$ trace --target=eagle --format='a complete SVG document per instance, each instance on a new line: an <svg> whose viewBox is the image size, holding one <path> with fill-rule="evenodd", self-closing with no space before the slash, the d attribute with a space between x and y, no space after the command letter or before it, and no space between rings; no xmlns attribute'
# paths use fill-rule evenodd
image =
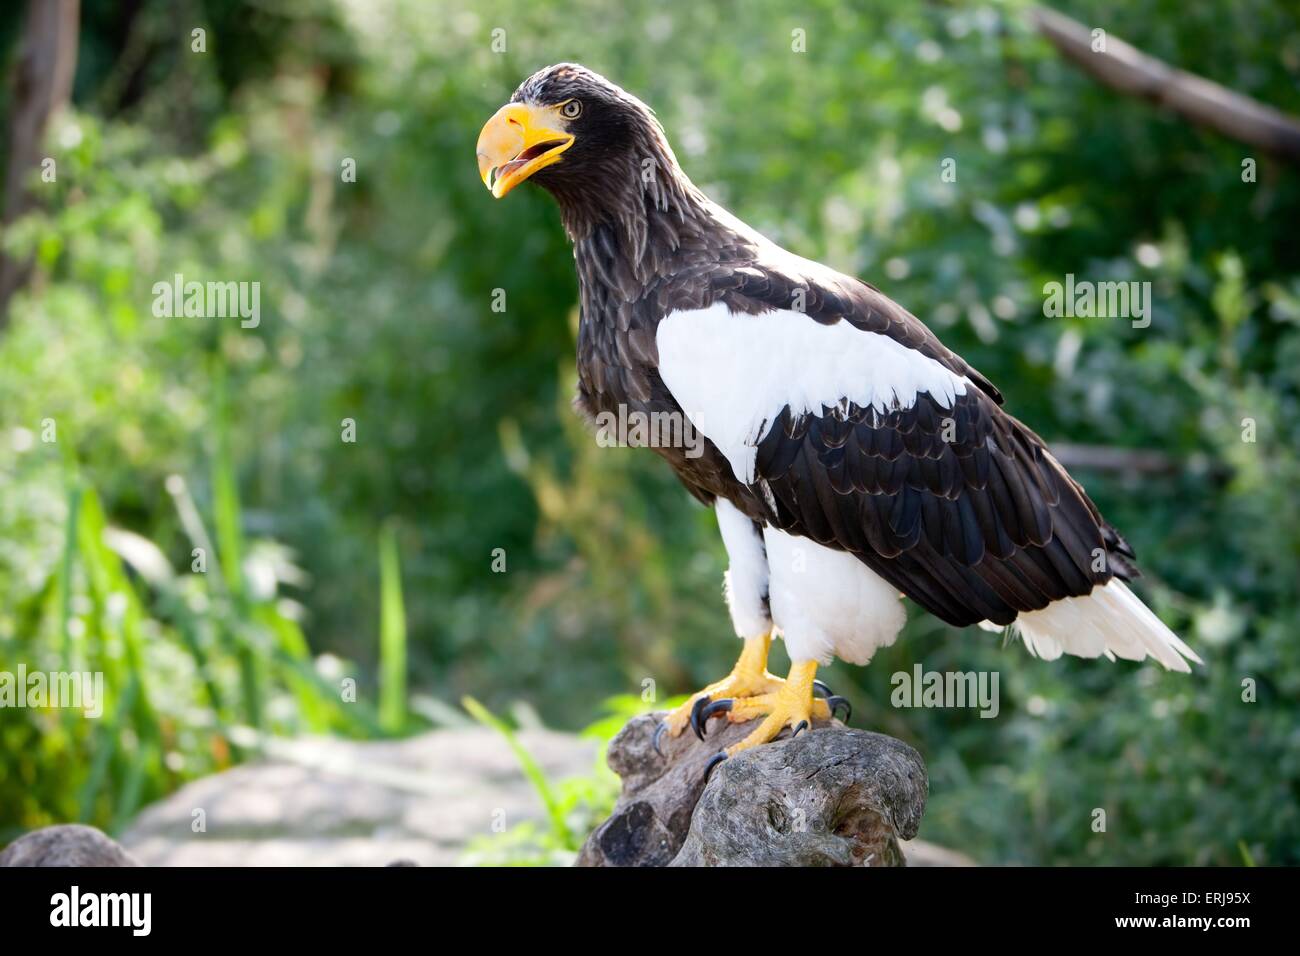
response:
<svg viewBox="0 0 1300 956"><path fill-rule="evenodd" d="M706 197L683 172L653 111L634 96L584 66L561 62L530 75L483 128L476 146L482 183L499 199L527 180L552 193L574 251L580 294L575 407L591 420L684 421L703 442L663 441L652 445L694 497L714 510L728 558L723 590L742 649L734 669L667 714L655 737L680 735L689 724L701 738L710 717L762 722L710 764L837 714L843 701L816 679L817 668L835 658L862 665L895 640L906 621L902 595L952 626L1011 630L1035 656L1154 660L1183 673L1201 659L1128 588L1138 574L1134 552L1034 431L1005 411L999 390L907 310L868 283L786 251ZM783 638L792 664L785 680L767 672L772 636Z"/></svg>

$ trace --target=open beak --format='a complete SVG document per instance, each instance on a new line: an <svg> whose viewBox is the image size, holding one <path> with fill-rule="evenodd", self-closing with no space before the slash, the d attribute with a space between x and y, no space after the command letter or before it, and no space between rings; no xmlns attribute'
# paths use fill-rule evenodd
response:
<svg viewBox="0 0 1300 956"><path fill-rule="evenodd" d="M561 154L573 144L575 137L563 129L564 124L557 107L540 107L512 102L501 108L482 129L477 144L477 161L482 180L495 198L500 198L539 170L559 161Z"/></svg>

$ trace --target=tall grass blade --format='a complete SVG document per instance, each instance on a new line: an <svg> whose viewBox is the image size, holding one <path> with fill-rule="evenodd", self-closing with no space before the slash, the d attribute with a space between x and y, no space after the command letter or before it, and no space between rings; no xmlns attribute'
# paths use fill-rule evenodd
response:
<svg viewBox="0 0 1300 956"><path fill-rule="evenodd" d="M265 677L259 655L254 650L250 636L240 630L248 620L247 596L243 574L243 557L244 547L237 479L229 439L229 412L223 367L218 363L215 375L216 406L215 419L216 441L212 475L214 522L221 570L227 589L236 608L235 643L240 675L241 697L245 719L250 726L260 729L263 725L262 707Z"/></svg>
<svg viewBox="0 0 1300 956"><path fill-rule="evenodd" d="M541 767L524 746L509 725L494 715L473 697L464 696L461 703L476 720L499 733L509 746L525 775L533 785L546 810L553 834L563 846L571 850L578 850L579 842L568 826L562 805Z"/></svg>
<svg viewBox="0 0 1300 956"><path fill-rule="evenodd" d="M69 490L67 520L59 581L59 602L62 669L66 672L74 669L74 661L79 655L75 653L73 637L71 631L71 616L74 560L76 555L82 490L79 484Z"/></svg>
<svg viewBox="0 0 1300 956"><path fill-rule="evenodd" d="M381 599L380 646L380 724L388 733L400 733L406 724L407 635L405 610L401 586L400 560L395 529L389 522L381 529L379 550Z"/></svg>

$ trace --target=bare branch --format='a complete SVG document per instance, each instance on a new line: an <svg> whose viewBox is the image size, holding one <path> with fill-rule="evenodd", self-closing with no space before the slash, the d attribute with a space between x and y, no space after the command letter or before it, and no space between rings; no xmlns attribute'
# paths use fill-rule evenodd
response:
<svg viewBox="0 0 1300 956"><path fill-rule="evenodd" d="M69 99L75 67L79 24L79 0L29 0L21 48L12 80L12 108L8 133L8 157L4 188L1 224L6 227L31 208L33 199L25 188L40 159L40 152L50 119ZM26 280L30 264L0 254L0 329L4 326L9 299Z"/></svg>
<svg viewBox="0 0 1300 956"><path fill-rule="evenodd" d="M1117 447L1063 443L1051 443L1050 449L1054 457L1068 470L1080 470L1149 475L1177 473L1183 467L1179 461L1161 452L1148 450Z"/></svg>
<svg viewBox="0 0 1300 956"><path fill-rule="evenodd" d="M1300 120L1206 79L1175 68L1110 35L1105 40L1105 52L1094 52L1090 28L1057 12L1041 7L1030 8L1029 15L1036 29L1064 55L1101 83L1124 94L1145 98L1174 111L1194 123L1273 154L1292 163L1300 164Z"/></svg>

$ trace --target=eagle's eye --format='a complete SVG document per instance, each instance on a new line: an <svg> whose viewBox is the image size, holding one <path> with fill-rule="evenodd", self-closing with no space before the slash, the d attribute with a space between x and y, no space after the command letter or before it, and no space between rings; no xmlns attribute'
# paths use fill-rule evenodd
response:
<svg viewBox="0 0 1300 956"><path fill-rule="evenodd" d="M581 113L582 109L582 105L580 101L576 99L571 99L561 104L560 111L563 116L568 119L576 119Z"/></svg>

